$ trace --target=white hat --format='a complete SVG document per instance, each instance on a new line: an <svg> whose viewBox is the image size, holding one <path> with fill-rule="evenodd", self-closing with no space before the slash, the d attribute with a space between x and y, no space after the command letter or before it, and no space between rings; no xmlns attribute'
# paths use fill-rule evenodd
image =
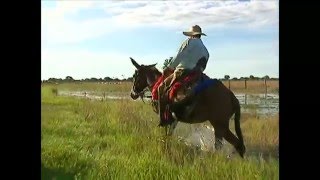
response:
<svg viewBox="0 0 320 180"><path fill-rule="evenodd" d="M191 27L189 31L184 31L183 34L187 36L199 35L203 35L206 36L206 34L202 33L202 31L200 27L201 26L195 25Z"/></svg>

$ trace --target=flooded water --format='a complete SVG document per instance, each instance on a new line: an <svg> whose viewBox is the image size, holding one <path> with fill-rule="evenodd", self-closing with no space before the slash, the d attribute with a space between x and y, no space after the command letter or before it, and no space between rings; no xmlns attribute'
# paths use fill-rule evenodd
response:
<svg viewBox="0 0 320 180"><path fill-rule="evenodd" d="M277 94L267 94L267 96L265 96L265 94L235 94L238 99L241 105L241 109L242 113L256 114L257 115L263 118L264 117L272 115L276 115L279 111L279 95ZM107 93L103 94L103 93L98 94L97 92L91 91L59 91L58 95L67 96L73 96L81 98L86 98L96 100L112 99L116 100L121 99L126 99L134 101L130 98L129 92L119 92ZM150 99L145 97L145 101L149 101ZM136 100L140 100L142 99L138 99Z"/></svg>
<svg viewBox="0 0 320 180"><path fill-rule="evenodd" d="M241 105L242 113L247 113L256 114L262 117L268 116L271 115L275 115L279 113L279 95L277 94L266 94L268 95L262 94L236 94L236 96L238 99Z"/></svg>
<svg viewBox="0 0 320 180"><path fill-rule="evenodd" d="M58 95L65 96L72 96L76 97L85 98L96 100L111 99L131 99L128 93L123 93L117 92L119 93L114 93L106 94L108 93L103 94L101 93L100 95L93 91L59 91Z"/></svg>

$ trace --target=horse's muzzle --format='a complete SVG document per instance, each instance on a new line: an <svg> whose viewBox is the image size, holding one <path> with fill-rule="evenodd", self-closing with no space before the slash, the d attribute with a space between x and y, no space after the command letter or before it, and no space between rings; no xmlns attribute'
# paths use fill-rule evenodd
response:
<svg viewBox="0 0 320 180"><path fill-rule="evenodd" d="M139 94L135 93L132 89L130 95L133 100L136 100L139 96Z"/></svg>

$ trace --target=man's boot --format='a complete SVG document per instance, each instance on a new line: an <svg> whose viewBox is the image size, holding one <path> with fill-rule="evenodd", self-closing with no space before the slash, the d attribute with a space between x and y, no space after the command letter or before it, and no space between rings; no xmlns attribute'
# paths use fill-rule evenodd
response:
<svg viewBox="0 0 320 180"><path fill-rule="evenodd" d="M160 94L161 94L160 91L160 87L158 90L158 105L159 119L160 121L158 126L163 126L164 125L163 122L163 117L164 119L163 114L164 116L162 105L162 100L161 102L162 98Z"/></svg>

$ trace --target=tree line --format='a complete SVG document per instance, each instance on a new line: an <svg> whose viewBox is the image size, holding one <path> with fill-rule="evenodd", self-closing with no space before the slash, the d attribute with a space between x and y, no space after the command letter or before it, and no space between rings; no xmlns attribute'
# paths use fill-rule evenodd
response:
<svg viewBox="0 0 320 180"><path fill-rule="evenodd" d="M50 78L41 82L46 83L53 83L72 82L132 82L133 80L133 78L132 77L128 78L122 78L124 79L106 77L104 78L94 78L77 79L72 78L74 77L68 76L67 77L63 79L61 78ZM230 78L230 76L229 75L225 75L224 78L220 78L219 80L230 80L234 81L251 80L266 80L264 79L271 80L278 80L278 78L271 78L267 75L262 77L258 77L251 75L248 77L242 77L238 78L236 77Z"/></svg>
<svg viewBox="0 0 320 180"><path fill-rule="evenodd" d="M61 78L50 78L41 82L46 83L52 83L69 82L132 82L133 80L133 78L132 77L128 78L123 78L123 79L107 77L103 78L94 78L96 77L81 79L74 79L74 78L70 76L65 76L67 77L63 79Z"/></svg>
<svg viewBox="0 0 320 180"><path fill-rule="evenodd" d="M118 78L104 77L106 78L97 78L91 77L93 78L88 78L77 80L70 76L65 76L67 77L63 79L61 78L50 78L47 80L43 80L42 82L54 83L67 82L132 82L133 80L133 78L132 77L120 79ZM229 75L225 75L224 78L220 78L219 80L231 80L235 81L240 80L238 81L247 80L266 80L264 79L271 80L278 80L278 78L271 78L267 75L266 75L262 77L258 77L251 75L248 77L241 77L239 78L235 77L231 78ZM172 61L173 57L170 57L164 60L162 68L165 69Z"/></svg>

